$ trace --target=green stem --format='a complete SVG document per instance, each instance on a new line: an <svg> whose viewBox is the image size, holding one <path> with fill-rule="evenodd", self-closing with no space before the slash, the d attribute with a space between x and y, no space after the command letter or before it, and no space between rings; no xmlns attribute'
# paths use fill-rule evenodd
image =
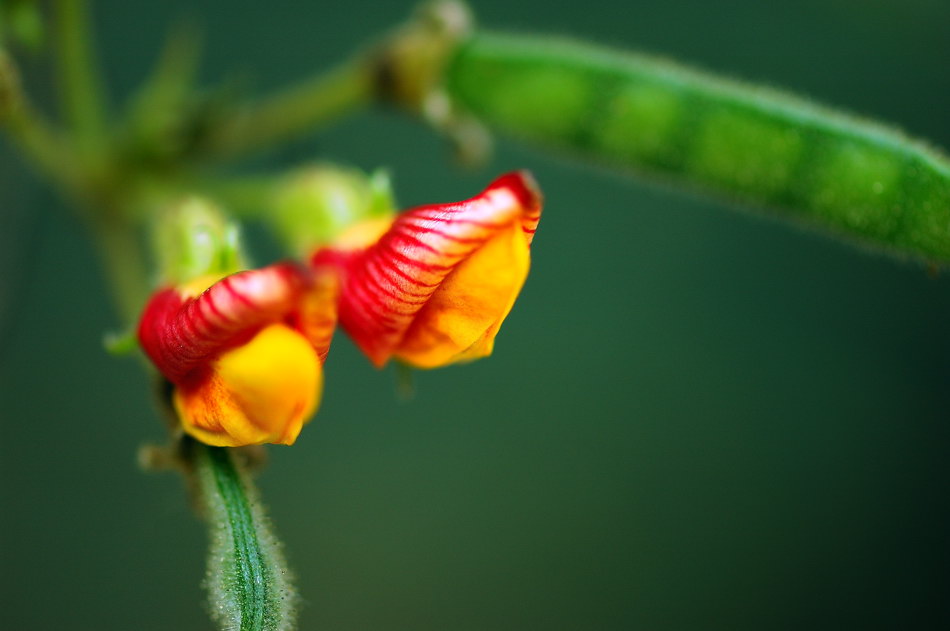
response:
<svg viewBox="0 0 950 631"><path fill-rule="evenodd" d="M39 171L73 191L79 187L79 178L75 170L69 149L39 112L37 112L23 92L16 66L13 60L5 50L0 49L0 124L4 125L11 139Z"/></svg>
<svg viewBox="0 0 950 631"><path fill-rule="evenodd" d="M303 131L317 128L370 103L373 99L375 78L372 64L367 60L359 58L268 98L239 109L229 117L216 122L212 132L201 149L211 157L231 158L257 150L287 139Z"/></svg>
<svg viewBox="0 0 950 631"><path fill-rule="evenodd" d="M135 323L139 315L150 287L141 245L136 237L137 233L134 225L118 216L112 214L99 217L89 217L98 252L110 286L112 296L124 326L130 326Z"/></svg>
<svg viewBox="0 0 950 631"><path fill-rule="evenodd" d="M294 628L296 595L289 584L289 573L254 490L229 449L212 447L192 442L193 461L209 524L211 542L207 577L212 613L222 629L239 629L243 631L274 631Z"/></svg>
<svg viewBox="0 0 950 631"><path fill-rule="evenodd" d="M659 176L827 228L895 253L943 263L950 262L950 159L890 128L849 116L790 95L687 69L662 60L559 39L480 33L460 47L445 76L452 99L491 126L527 140L566 149L573 154Z"/></svg>
<svg viewBox="0 0 950 631"><path fill-rule="evenodd" d="M277 189L287 176L275 173L273 174L243 174L239 176L198 176L188 181L192 189L197 190L215 200L228 210L230 216L240 220L259 218L273 203Z"/></svg>
<svg viewBox="0 0 950 631"><path fill-rule="evenodd" d="M105 128L105 111L103 105L102 88L90 41L88 8L84 0L55 0L54 38L58 63L60 88L64 114L70 128L75 134L77 145L84 151L94 151L100 148Z"/></svg>

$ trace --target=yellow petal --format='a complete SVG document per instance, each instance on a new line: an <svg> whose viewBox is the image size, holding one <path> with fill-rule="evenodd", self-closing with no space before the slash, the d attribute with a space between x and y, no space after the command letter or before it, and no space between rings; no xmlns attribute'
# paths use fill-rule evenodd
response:
<svg viewBox="0 0 950 631"><path fill-rule="evenodd" d="M282 324L273 324L264 328L245 344L224 353L212 363L210 371L195 383L178 386L174 395L174 404L186 432L206 444L218 446L236 446L267 443L293 444L302 426L315 411L322 387L322 370L316 351L301 334Z"/></svg>
<svg viewBox="0 0 950 631"><path fill-rule="evenodd" d="M530 265L529 248L520 224L513 223L511 227L498 233L458 265L446 278L418 314L394 354L400 360L420 368L432 368L455 362L469 361L489 355L492 351L495 337L503 321L510 311L525 281Z"/></svg>

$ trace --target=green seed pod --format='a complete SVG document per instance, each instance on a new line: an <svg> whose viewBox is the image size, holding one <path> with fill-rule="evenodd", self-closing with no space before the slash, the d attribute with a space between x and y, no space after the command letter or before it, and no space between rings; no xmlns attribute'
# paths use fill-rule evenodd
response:
<svg viewBox="0 0 950 631"><path fill-rule="evenodd" d="M950 261L950 162L945 156L895 130L813 104L795 96L716 77L647 56L619 52L559 39L479 34L462 44L446 72L446 88L454 101L494 128L528 140L558 147L607 163L672 180L827 227L894 252L934 261Z"/></svg>

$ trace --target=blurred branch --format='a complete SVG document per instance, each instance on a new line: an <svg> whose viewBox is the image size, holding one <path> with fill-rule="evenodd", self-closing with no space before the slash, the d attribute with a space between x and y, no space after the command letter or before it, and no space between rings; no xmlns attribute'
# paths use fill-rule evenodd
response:
<svg viewBox="0 0 950 631"><path fill-rule="evenodd" d="M421 5L412 17L363 52L353 55L348 62L287 89L281 93L230 111L208 122L206 136L198 141L197 154L217 158L233 158L289 139L380 100L415 103L428 99L421 107L430 114L430 121L440 125L451 117L440 108L445 102L429 98L428 88L435 77L440 76L459 39L470 30L471 16L465 4L457 0L440 0ZM468 125L463 132L468 139L481 141Z"/></svg>
<svg viewBox="0 0 950 631"><path fill-rule="evenodd" d="M294 135L320 126L371 103L374 95L375 74L373 66L368 59L358 58L275 95L236 109L213 123L207 137L199 142L198 154L216 158L233 158L289 139Z"/></svg>
<svg viewBox="0 0 950 631"><path fill-rule="evenodd" d="M53 24L53 37L58 64L61 102L64 116L78 146L83 151L95 151L101 147L106 126L103 94L102 87L90 40L89 13L85 0L56 0Z"/></svg>
<svg viewBox="0 0 950 631"><path fill-rule="evenodd" d="M36 53L42 48L45 38L45 28L38 0L4 0L0 5L0 45L18 44L24 47L31 53Z"/></svg>
<svg viewBox="0 0 950 631"><path fill-rule="evenodd" d="M116 158L141 169L159 170L171 166L181 157L187 131L185 127L195 95L195 78L197 74L201 40L197 29L190 21L174 25L151 71L126 105L124 118L118 126L114 140Z"/></svg>
<svg viewBox="0 0 950 631"><path fill-rule="evenodd" d="M102 266L109 284L109 292L119 313L123 326L131 326L136 322L151 286L142 246L137 238L136 227L129 221L119 217L115 217L108 220L93 221L91 228L97 246L96 251L100 258Z"/></svg>
<svg viewBox="0 0 950 631"><path fill-rule="evenodd" d="M78 187L79 178L73 167L69 149L40 113L36 111L23 91L16 66L13 60L5 50L0 47L0 123L6 130L12 141L38 169L52 179L74 190Z"/></svg>

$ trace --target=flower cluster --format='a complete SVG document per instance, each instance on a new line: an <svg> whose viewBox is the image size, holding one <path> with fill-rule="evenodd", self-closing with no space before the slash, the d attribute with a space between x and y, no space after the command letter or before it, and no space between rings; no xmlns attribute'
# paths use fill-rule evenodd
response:
<svg viewBox="0 0 950 631"><path fill-rule="evenodd" d="M184 431L208 445L228 446L270 443L292 444L319 404L323 366L337 322L377 367L392 359L420 368L432 368L489 356L500 325L511 309L528 273L530 244L540 217L542 198L531 176L519 171L496 179L478 196L461 202L417 207L394 217L377 217L355 223L315 249L306 264L286 262L217 278L204 276L155 292L145 308L137 331L141 346L173 388L173 403Z"/></svg>

